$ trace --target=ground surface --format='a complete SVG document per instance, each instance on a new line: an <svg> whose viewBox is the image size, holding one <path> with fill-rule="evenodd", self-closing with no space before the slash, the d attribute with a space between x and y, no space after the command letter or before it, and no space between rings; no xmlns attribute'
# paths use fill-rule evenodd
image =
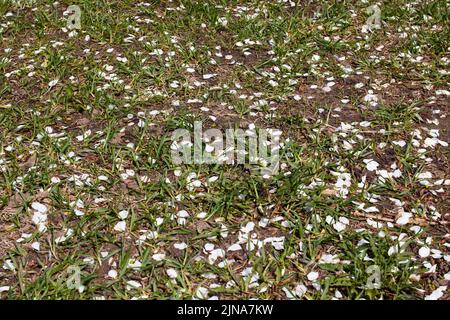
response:
<svg viewBox="0 0 450 320"><path fill-rule="evenodd" d="M363 33L369 1L148 1L24 1L0 0L0 298L87 299L171 298L268 299L449 299L449 201L450 181L449 158L449 1L388 1L380 3L382 27ZM209 128L274 128L282 130L281 168L278 174L266 180L245 165L175 165L171 160L171 133L178 128L191 128L196 119ZM67 6L74 4L81 8L81 30L67 30ZM82 287L69 286L79 267ZM380 288L366 287L376 281L379 268Z"/></svg>

